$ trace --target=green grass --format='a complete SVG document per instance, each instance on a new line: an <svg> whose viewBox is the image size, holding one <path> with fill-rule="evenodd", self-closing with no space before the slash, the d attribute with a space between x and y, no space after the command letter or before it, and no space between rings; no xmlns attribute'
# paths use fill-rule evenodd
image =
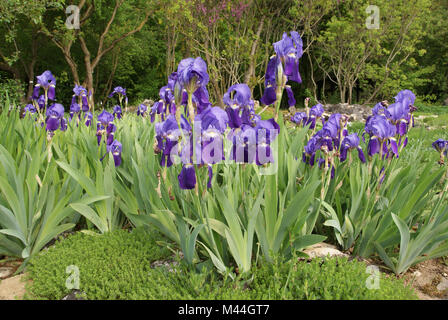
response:
<svg viewBox="0 0 448 320"><path fill-rule="evenodd" d="M71 291L64 286L69 275L66 271L67 266L76 265L80 271L80 290L86 299L208 299L212 300L229 299L365 299L416 299L412 290L394 277L381 274L379 290L368 290L365 282L369 276L364 263L342 259L314 260L310 263L296 260L287 262L278 261L273 264L260 263L258 267L254 267L253 277L249 280L238 280L224 279L213 271L198 272L189 270L182 264L175 266L171 272L165 267L151 268L151 263L156 260L169 258L171 254L167 248L159 246L156 241L161 238L158 234L139 229L129 232L123 230L96 236L78 233L58 242L32 260L28 269L29 277L34 281L28 288L27 298L42 299L61 299Z"/></svg>

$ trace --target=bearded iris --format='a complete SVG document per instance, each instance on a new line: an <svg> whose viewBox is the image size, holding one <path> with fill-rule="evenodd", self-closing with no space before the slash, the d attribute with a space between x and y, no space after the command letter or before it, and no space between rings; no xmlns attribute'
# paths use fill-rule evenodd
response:
<svg viewBox="0 0 448 320"><path fill-rule="evenodd" d="M114 116L108 112L104 111L98 116L97 121L97 139L98 145L100 145L102 137L105 136L106 138L106 145L110 145L113 142L114 138L114 133L116 129L115 125L112 123L114 119Z"/></svg>
<svg viewBox="0 0 448 320"><path fill-rule="evenodd" d="M54 100L55 98L55 92L56 80L51 71L47 70L39 76L37 76L37 83L34 88L33 95L33 99L37 99L39 96L40 87L44 90L45 104L47 104L47 99Z"/></svg>
<svg viewBox="0 0 448 320"><path fill-rule="evenodd" d="M300 126L300 125L304 127L309 125L310 130L311 129L315 129L316 125L317 119L321 119L323 123L324 122L322 117L324 112L323 106L320 104L318 104L314 106L307 112L298 112L294 114L291 118L291 121L296 124Z"/></svg>
<svg viewBox="0 0 448 320"><path fill-rule="evenodd" d="M115 105L117 106L114 106L113 110L113 114L114 118L116 117L117 119L121 119L122 117L122 110L120 106L119 105Z"/></svg>
<svg viewBox="0 0 448 320"><path fill-rule="evenodd" d="M77 104L82 107L82 111L85 112L89 111L90 107L89 106L87 94L87 90L83 87L79 85L76 84L73 90L74 94L73 93L72 101L71 105Z"/></svg>
<svg viewBox="0 0 448 320"><path fill-rule="evenodd" d="M64 107L60 104L54 104L48 108L46 114L46 130L52 133L60 128L64 131Z"/></svg>
<svg viewBox="0 0 448 320"><path fill-rule="evenodd" d="M107 146L107 152L113 153L112 154L114 161L114 163L116 167L120 166L122 161L121 158L122 148L122 144L116 140L114 140L111 144Z"/></svg>
<svg viewBox="0 0 448 320"><path fill-rule="evenodd" d="M445 157L447 156L448 150L448 142L447 140L439 139L434 142L433 142L432 146L436 151L440 153L440 157L439 164L442 165L445 163Z"/></svg>
<svg viewBox="0 0 448 320"><path fill-rule="evenodd" d="M369 118L366 124L365 130L370 136L370 140L368 146L368 153L370 157L379 152L382 157L384 155L388 156L390 151L398 157L398 147L397 142L394 136L396 135L397 131L396 126L390 123L386 117L378 115Z"/></svg>
<svg viewBox="0 0 448 320"><path fill-rule="evenodd" d="M284 33L282 39L274 44L275 55L270 58L266 71L265 78L265 91L260 101L265 105L271 105L277 102L275 117L277 120L281 97L284 89L286 89L288 97L288 102L290 106L294 106L296 103L292 89L286 84L289 81L300 83L302 82L299 71L299 60L303 54L303 43L300 35L296 32L292 30L290 38L287 33Z"/></svg>
<svg viewBox="0 0 448 320"><path fill-rule="evenodd" d="M84 116L85 125L88 127L89 127L93 118L93 114L89 111L85 113Z"/></svg>
<svg viewBox="0 0 448 320"><path fill-rule="evenodd" d="M145 117L147 112L147 106L144 104L140 104L137 110L137 115L140 116Z"/></svg>
<svg viewBox="0 0 448 320"><path fill-rule="evenodd" d="M120 106L121 107L123 107L123 98L125 101L125 107L127 112L127 107L128 99L126 93L126 89L121 87L122 86L116 86L113 91L110 93L109 98L112 98L115 94L116 96L117 94Z"/></svg>
<svg viewBox="0 0 448 320"><path fill-rule="evenodd" d="M345 161L347 157L347 153L351 150L356 149L358 152L358 156L361 161L361 162L365 163L366 161L363 150L362 149L359 144L360 144L360 139L356 133L354 133L345 137L341 145L340 159L341 161Z"/></svg>
<svg viewBox="0 0 448 320"><path fill-rule="evenodd" d="M81 108L78 103L74 102L76 103L72 103L72 105L70 107L70 115L69 119L71 120L73 119L76 115L79 122L80 116Z"/></svg>
<svg viewBox="0 0 448 320"><path fill-rule="evenodd" d="M181 87L185 89L190 96L198 89L207 85L209 81L209 76L207 72L207 65L203 59L199 57L195 58L189 58L182 60L179 64L177 72L177 81Z"/></svg>

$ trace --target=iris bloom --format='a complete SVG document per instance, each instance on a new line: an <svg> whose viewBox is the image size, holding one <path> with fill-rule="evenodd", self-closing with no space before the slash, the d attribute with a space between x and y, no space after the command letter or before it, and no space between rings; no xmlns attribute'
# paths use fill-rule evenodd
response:
<svg viewBox="0 0 448 320"><path fill-rule="evenodd" d="M112 123L114 119L114 116L108 112L104 111L98 116L97 121L97 141L99 146L103 135L107 136L106 137L106 144L109 145L113 142L114 134L116 130L116 126Z"/></svg>
<svg viewBox="0 0 448 320"><path fill-rule="evenodd" d="M70 119L71 121L76 114L78 117L79 120L80 118L80 116L81 108L78 103L74 102L76 103L72 103L72 105L70 107Z"/></svg>
<svg viewBox="0 0 448 320"><path fill-rule="evenodd" d="M74 94L72 98L72 103L70 104L74 105L76 103L82 106L82 111L85 112L89 111L89 107L87 94L87 90L83 87L79 85L76 84L73 90Z"/></svg>
<svg viewBox="0 0 448 320"><path fill-rule="evenodd" d="M365 163L366 161L363 150L362 149L359 144L360 144L360 139L356 133L354 133L345 137L341 145L340 159L341 161L345 161L347 157L347 153L351 150L356 149L358 152L358 156L361 161L361 162Z"/></svg>
<svg viewBox="0 0 448 320"><path fill-rule="evenodd" d="M251 109L253 109L254 103L251 97L251 92L249 87L245 84L237 84L230 87L224 96L223 99L224 104L228 107L224 110L226 110L229 120L229 124L230 128L239 128L244 124L251 125L250 117L251 115Z"/></svg>
<svg viewBox="0 0 448 320"><path fill-rule="evenodd" d="M60 104L54 104L48 108L46 112L46 130L52 132L53 132L59 129L59 128L63 129L64 127L64 107Z"/></svg>
<svg viewBox="0 0 448 320"><path fill-rule="evenodd" d="M377 115L369 118L366 124L365 130L370 136L370 140L368 146L368 155L372 156L377 153L380 153L381 155L388 154L390 151L398 157L398 146L395 137L397 130L396 126L390 123L388 119L384 116Z"/></svg>
<svg viewBox="0 0 448 320"><path fill-rule="evenodd" d="M209 81L209 76L207 72L207 65L203 59L199 57L195 58L189 58L182 60L179 64L177 72L177 81L182 88L186 89L187 93L191 95L198 89L207 85Z"/></svg>
<svg viewBox="0 0 448 320"><path fill-rule="evenodd" d="M37 83L34 88L33 95L33 99L37 99L39 96L39 92L41 87L43 89L45 93L45 97L51 100L55 100L55 92L56 80L51 71L47 70L39 76L37 76Z"/></svg>
<svg viewBox="0 0 448 320"><path fill-rule="evenodd" d="M269 60L265 76L265 91L261 101L264 105L272 105L278 100L283 89L287 91L289 105L292 106L296 103L291 87L285 84L289 81L293 81L299 83L303 82L299 73L299 60L303 54L303 43L300 35L296 32L292 30L290 38L287 33L284 33L282 39L274 44L275 55Z"/></svg>
<svg viewBox="0 0 448 320"><path fill-rule="evenodd" d="M114 118L117 117L115 118L121 119L122 117L122 110L120 106L119 105L115 105L117 106L114 106L113 110L113 114Z"/></svg>
<svg viewBox="0 0 448 320"><path fill-rule="evenodd" d="M443 165L444 164L444 160L447 155L448 151L448 142L447 140L439 139L434 142L433 141L432 147L437 151L440 153L440 157L439 164Z"/></svg>
<svg viewBox="0 0 448 320"><path fill-rule="evenodd" d="M144 104L140 104L137 110L137 115L140 116L145 117L147 112L147 106Z"/></svg>
<svg viewBox="0 0 448 320"><path fill-rule="evenodd" d="M93 114L89 111L84 114L85 125L88 126L86 127L90 126L91 122L93 118Z"/></svg>
<svg viewBox="0 0 448 320"><path fill-rule="evenodd" d="M27 104L24 109L25 110L25 114L29 113L33 114L37 112L37 111L33 104Z"/></svg>
<svg viewBox="0 0 448 320"><path fill-rule="evenodd" d="M112 98L116 93L119 97L120 98L124 98L122 97L126 96L126 89L123 88L119 86L118 86L116 87L115 87L113 91L110 93L109 98Z"/></svg>
<svg viewBox="0 0 448 320"><path fill-rule="evenodd" d="M121 158L122 148L122 144L116 140L115 139L112 143L107 146L107 152L113 153L112 154L114 161L116 167L120 166L122 161Z"/></svg>
<svg viewBox="0 0 448 320"><path fill-rule="evenodd" d="M310 129L315 129L317 119L319 118L323 120L322 116L324 112L323 106L321 104L317 104L310 109L309 114L308 116L306 112L298 112L291 117L291 121L296 124L298 125L302 125L304 127L308 125L310 125Z"/></svg>

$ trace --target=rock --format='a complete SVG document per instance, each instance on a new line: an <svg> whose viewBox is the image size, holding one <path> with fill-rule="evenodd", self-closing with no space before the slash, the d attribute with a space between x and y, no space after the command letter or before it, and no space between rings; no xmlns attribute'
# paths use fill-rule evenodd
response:
<svg viewBox="0 0 448 320"><path fill-rule="evenodd" d="M25 276L22 274L0 281L0 300L9 300L22 299L25 293L25 283L22 278Z"/></svg>
<svg viewBox="0 0 448 320"><path fill-rule="evenodd" d="M147 106L148 107L152 106L154 103L154 101L150 99L146 99L141 103Z"/></svg>
<svg viewBox="0 0 448 320"><path fill-rule="evenodd" d="M412 274L416 277L420 277L422 274L420 271L416 271Z"/></svg>
<svg viewBox="0 0 448 320"><path fill-rule="evenodd" d="M84 298L85 294L85 293L78 290L73 290L72 292L63 298L61 299L64 300L87 300Z"/></svg>
<svg viewBox="0 0 448 320"><path fill-rule="evenodd" d="M311 258L322 257L326 257L328 256L332 257L337 256L341 256L348 257L348 255L338 250L335 246L325 243L320 243L309 247L303 251Z"/></svg>
<svg viewBox="0 0 448 320"><path fill-rule="evenodd" d="M297 112L297 110L294 106L290 106L292 107L289 107L289 112L292 116L293 115Z"/></svg>
<svg viewBox="0 0 448 320"><path fill-rule="evenodd" d="M437 286L437 290L443 292L447 290L448 290L448 280L444 278L442 278L442 280L440 282Z"/></svg>
<svg viewBox="0 0 448 320"><path fill-rule="evenodd" d="M444 106L448 106L448 98L444 100Z"/></svg>
<svg viewBox="0 0 448 320"><path fill-rule="evenodd" d="M442 276L447 277L448 277L448 274L444 272L443 271Z"/></svg>
<svg viewBox="0 0 448 320"><path fill-rule="evenodd" d="M355 105L350 105L346 103L342 103L338 104L331 105L329 104L324 106L325 111L330 114L337 113L344 114L349 116L349 121L363 121L367 119L367 117L371 115L371 107L363 105L353 104Z"/></svg>
<svg viewBox="0 0 448 320"><path fill-rule="evenodd" d="M14 269L11 267L0 267L0 279L3 279L8 277L14 273Z"/></svg>

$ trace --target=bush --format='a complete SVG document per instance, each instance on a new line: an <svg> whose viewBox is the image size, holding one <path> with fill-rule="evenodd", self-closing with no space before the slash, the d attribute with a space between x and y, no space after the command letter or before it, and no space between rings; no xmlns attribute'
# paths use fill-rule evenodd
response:
<svg viewBox="0 0 448 320"><path fill-rule="evenodd" d="M397 280L392 276L381 275L380 290L368 290L365 284L369 276L364 263L342 259L314 260L310 263L302 262L277 262L273 264L262 264L254 269L252 281L224 279L213 271L193 272L180 263L170 271L164 267L151 268L151 263L156 260L169 258L171 251L156 244L156 239L161 236L153 232L149 233L142 229L136 229L131 232L122 230L95 236L78 233L58 242L32 260L28 271L33 283L29 288L27 298L50 299L61 299L71 291L64 286L67 278L66 267L72 265L78 266L80 273L80 291L89 299L206 299L210 300L231 299L407 299L416 298L411 289L404 286L402 280Z"/></svg>
<svg viewBox="0 0 448 320"><path fill-rule="evenodd" d="M10 104L17 105L19 105L24 96L24 85L20 81L16 80L9 79L4 82L0 83L0 101L8 101L7 98L8 96Z"/></svg>

